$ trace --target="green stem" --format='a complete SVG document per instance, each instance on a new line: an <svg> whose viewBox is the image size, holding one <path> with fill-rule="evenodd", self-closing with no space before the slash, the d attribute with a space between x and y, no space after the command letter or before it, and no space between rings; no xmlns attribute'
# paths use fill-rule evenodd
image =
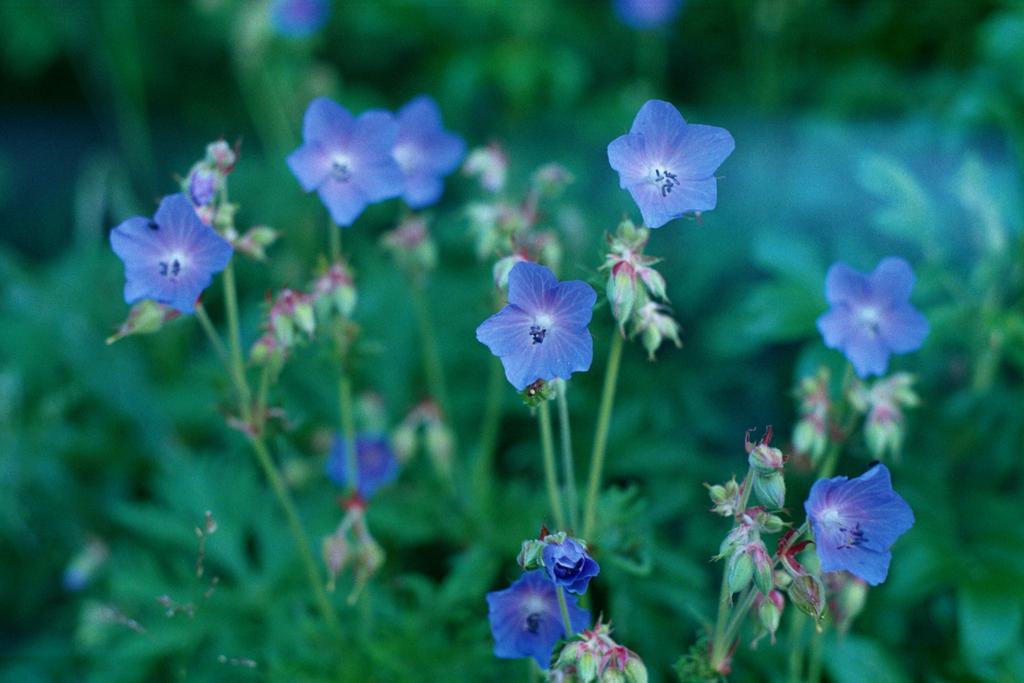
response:
<svg viewBox="0 0 1024 683"><path fill-rule="evenodd" d="M260 376L260 381L258 386L254 419L254 426L257 434L262 434L265 426L267 409L267 404L270 380L270 368L269 364L264 364Z"/></svg>
<svg viewBox="0 0 1024 683"><path fill-rule="evenodd" d="M332 263L340 262L341 258L341 228L331 220L329 221L328 230L330 256Z"/></svg>
<svg viewBox="0 0 1024 683"><path fill-rule="evenodd" d="M345 448L345 461L347 488L350 495L358 491L359 482L354 417L354 405L352 397L351 381L341 364L344 362L339 358L339 377L338 382L339 404L339 414Z"/></svg>
<svg viewBox="0 0 1024 683"><path fill-rule="evenodd" d="M570 419L566 394L568 385L566 381L562 380L557 395L558 411L563 473L567 495L568 516L571 528L575 530L579 528L579 517L577 484L575 475L571 437Z"/></svg>
<svg viewBox="0 0 1024 683"><path fill-rule="evenodd" d="M247 426L251 426L252 408L252 399L245 373L241 350L238 306L233 261L229 261L223 274L225 303L228 321L230 354L230 370L238 394L239 406L242 420Z"/></svg>
<svg viewBox="0 0 1024 683"><path fill-rule="evenodd" d="M836 438L831 441L829 448L822 460L816 478L829 478L834 474L842 448L852 432L857 413L849 403L847 396L853 379L853 366L847 363L840 391L840 408L837 412L836 419L842 418L840 433Z"/></svg>
<svg viewBox="0 0 1024 683"><path fill-rule="evenodd" d="M819 683L821 677L822 659L822 631L816 628L812 634L809 656L808 672L807 679L808 683Z"/></svg>
<svg viewBox="0 0 1024 683"><path fill-rule="evenodd" d="M574 635L563 587L558 585L556 589L561 615L565 632L565 638L569 638Z"/></svg>
<svg viewBox="0 0 1024 683"><path fill-rule="evenodd" d="M431 319L428 302L424 294L424 287L422 283L414 280L410 284L410 288L417 321L422 353L422 361L430 393L439 406L442 414L447 421L450 415L443 369L437 343L437 337Z"/></svg>
<svg viewBox="0 0 1024 683"><path fill-rule="evenodd" d="M623 345L623 337L616 328L613 335L604 382L590 465L588 488L582 534L583 538L590 538L596 519L596 508L601 482L602 470L606 449L609 426L616 388Z"/></svg>
<svg viewBox="0 0 1024 683"><path fill-rule="evenodd" d="M538 408L538 417L542 446L543 461L548 494L550 503L556 526L560 530L565 530L565 519L559 496L549 407L547 401L543 401Z"/></svg>
<svg viewBox="0 0 1024 683"><path fill-rule="evenodd" d="M196 304L195 309L195 315L218 356L225 365L230 370L228 353L220 336L208 316L201 302Z"/></svg>
<svg viewBox="0 0 1024 683"><path fill-rule="evenodd" d="M483 421L478 452L473 474L473 486L478 507L485 513L491 501L493 474L493 458L499 433L504 383L504 375L502 365L498 358L491 356Z"/></svg>
<svg viewBox="0 0 1024 683"><path fill-rule="evenodd" d="M792 615L789 628L789 636L788 679L789 683L801 683L802 679L804 654L803 635L806 618L802 612L792 610Z"/></svg>
<svg viewBox="0 0 1024 683"><path fill-rule="evenodd" d="M712 666L716 667L723 663L728 653L730 643L726 637L726 626L731 606L732 592L728 589L727 570L727 564L723 570L716 624L712 642ZM744 513L751 492L754 473L752 468L748 468L748 471L741 485L741 491L740 500L737 506L737 518ZM737 522L735 518L733 528L735 528Z"/></svg>

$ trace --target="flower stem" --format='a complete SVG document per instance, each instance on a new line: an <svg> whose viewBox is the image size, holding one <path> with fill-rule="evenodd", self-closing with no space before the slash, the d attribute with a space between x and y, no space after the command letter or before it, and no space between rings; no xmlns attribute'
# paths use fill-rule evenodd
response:
<svg viewBox="0 0 1024 683"><path fill-rule="evenodd" d="M623 337L616 328L613 335L603 387L598 419L591 457L588 488L582 534L584 538L590 538L596 519L596 507L601 481L602 470L606 449L608 432L616 388L623 345Z"/></svg>
<svg viewBox="0 0 1024 683"><path fill-rule="evenodd" d="M815 629L811 637L807 679L808 683L819 683L821 677L822 659L822 630Z"/></svg>
<svg viewBox="0 0 1024 683"><path fill-rule="evenodd" d="M801 683L804 657L803 635L806 618L802 612L793 610L790 622L789 635L788 679L789 683Z"/></svg>
<svg viewBox="0 0 1024 683"><path fill-rule="evenodd" d="M556 589L561 615L565 632L565 638L569 638L574 635L563 587L559 585Z"/></svg>
<svg viewBox="0 0 1024 683"><path fill-rule="evenodd" d="M416 315L422 353L422 361L429 391L432 396L439 406L443 417L448 420L450 415L443 369L437 343L437 337L430 314L428 302L425 296L423 283L414 279L410 284L413 304Z"/></svg>
<svg viewBox="0 0 1024 683"><path fill-rule="evenodd" d="M345 465L348 494L353 494L358 491L359 479L354 420L354 405L352 397L351 380L342 367L343 360L339 358L339 375L338 379L339 413L340 422L345 448Z"/></svg>
<svg viewBox="0 0 1024 683"><path fill-rule="evenodd" d="M573 453L571 439L570 419L566 394L568 385L567 381L561 380L557 398L563 473L567 495L568 518L571 528L575 530L579 528L579 515L577 486L574 468Z"/></svg>
<svg viewBox="0 0 1024 683"><path fill-rule="evenodd" d="M493 458L499 432L504 384L504 377L501 362L497 357L491 357L482 427L478 453L473 472L473 489L477 504L484 517L491 501L493 473Z"/></svg>
<svg viewBox="0 0 1024 683"><path fill-rule="evenodd" d="M248 439L258 463L269 482L285 515L294 542L298 549L317 608L332 631L338 630L337 618L327 597L294 504L281 475L269 452L261 434L253 430L251 394L244 370L241 353L241 345L238 318L238 308L233 267L230 261L225 270L224 284L225 300L229 329L230 353L230 369L239 397L239 408L243 420L248 430Z"/></svg>
<svg viewBox="0 0 1024 683"><path fill-rule="evenodd" d="M223 342L219 334L209 318L201 302L197 302L195 306L195 315L218 356L225 365L230 371L228 354Z"/></svg>
<svg viewBox="0 0 1024 683"><path fill-rule="evenodd" d="M560 531L565 529L565 519L559 495L555 462L550 413L547 401L543 401L539 406L538 413L545 476L550 503L555 524Z"/></svg>
<svg viewBox="0 0 1024 683"><path fill-rule="evenodd" d="M839 436L831 441L829 449L823 459L817 474L817 478L829 478L834 474L843 445L852 432L857 413L849 403L847 396L853 379L853 366L847 363L841 385L840 408L837 412L836 419L842 423Z"/></svg>
<svg viewBox="0 0 1024 683"><path fill-rule="evenodd" d="M732 602L732 594L728 587L727 572L727 564L723 570L716 624L712 642L712 666L717 671L719 666L723 663L729 650L730 643L726 636L726 626ZM753 469L749 467L745 478L741 485L741 493L740 500L737 506L737 516L744 514L752 486L753 476ZM734 529L737 522L734 518Z"/></svg>

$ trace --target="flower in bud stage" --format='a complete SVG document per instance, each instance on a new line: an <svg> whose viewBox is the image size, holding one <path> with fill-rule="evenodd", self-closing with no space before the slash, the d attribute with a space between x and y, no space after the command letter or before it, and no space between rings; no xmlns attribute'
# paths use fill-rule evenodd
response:
<svg viewBox="0 0 1024 683"><path fill-rule="evenodd" d="M531 183L536 192L544 196L554 197L560 194L566 187L574 181L574 176L563 165L556 163L548 163L537 169L532 176Z"/></svg>
<svg viewBox="0 0 1024 683"><path fill-rule="evenodd" d="M416 429L416 425L405 420L393 430L391 437L391 444L399 463L404 463L411 459L415 453L417 441Z"/></svg>
<svg viewBox="0 0 1024 683"><path fill-rule="evenodd" d="M226 176L233 170L237 160L237 151L230 146L223 139L208 144L206 150L206 162L210 165L214 166L222 176Z"/></svg>
<svg viewBox="0 0 1024 683"><path fill-rule="evenodd" d="M744 546L748 543L751 536L752 530L750 525L742 521L732 528L720 546L719 553L714 559L730 558L739 547Z"/></svg>
<svg viewBox="0 0 1024 683"><path fill-rule="evenodd" d="M621 188L628 190L641 211L645 224L651 228L657 228L689 212L705 211L715 208L717 197L715 171L734 149L736 143L726 129L711 126L688 124L672 104L658 100L650 100L644 104L634 119L630 132L612 141L607 149L610 166L619 174Z"/></svg>
<svg viewBox="0 0 1024 683"><path fill-rule="evenodd" d="M557 586L561 586L571 593L580 594L585 592L591 579L599 573L600 567L588 554L585 547L575 539L568 537L560 542L552 543L546 543L542 555L545 568L549 577Z"/></svg>
<svg viewBox="0 0 1024 683"><path fill-rule="evenodd" d="M463 172L470 176L478 176L484 189L493 193L498 193L505 187L508 163L507 155L499 145L493 143L489 146L472 149L463 167Z"/></svg>
<svg viewBox="0 0 1024 683"><path fill-rule="evenodd" d="M723 485L712 485L704 484L708 489L710 497L714 505L712 511L724 517L732 517L736 515L738 511L741 494L741 488L734 477Z"/></svg>
<svg viewBox="0 0 1024 683"><path fill-rule="evenodd" d="M777 471L766 474L756 474L753 478L752 482L754 495L763 503L774 509L781 509L785 503L785 481L782 473Z"/></svg>
<svg viewBox="0 0 1024 683"><path fill-rule="evenodd" d="M328 98L320 97L312 101L305 112L303 124L303 144L288 156L287 162L292 172L306 192L316 191L336 224L349 227L369 204L401 195L404 190L402 170L392 155L398 132L398 125L391 113L381 110L370 110L355 118L345 108Z"/></svg>
<svg viewBox="0 0 1024 683"><path fill-rule="evenodd" d="M648 354L648 359L654 361L654 355L665 339L671 340L677 348L681 348L682 344L679 337L679 325L667 312L667 308L654 302L647 302L637 312L634 318L634 335L640 334L642 343Z"/></svg>
<svg viewBox="0 0 1024 683"><path fill-rule="evenodd" d="M914 516L907 502L893 490L888 468L882 464L877 464L857 478L838 477L818 480L812 487L805 509L814 535L815 547L823 572L848 571L874 586L885 580L891 559L891 545L914 525Z"/></svg>
<svg viewBox="0 0 1024 683"><path fill-rule="evenodd" d="M746 552L749 554L753 564L753 580L758 590L763 594L768 594L774 587L774 581L773 562L766 549L764 543L759 540L748 546Z"/></svg>
<svg viewBox="0 0 1024 683"><path fill-rule="evenodd" d="M593 629L585 630L573 636L563 647L556 658L551 679L584 683L612 681L622 683L645 683L648 679L646 667L636 653L617 643L611 636L611 624L598 622Z"/></svg>
<svg viewBox="0 0 1024 683"><path fill-rule="evenodd" d="M837 629L841 633L847 632L853 621L862 611L867 599L868 587L867 583L861 579L847 572L834 572L824 575L825 583L828 589L828 600L829 610Z"/></svg>
<svg viewBox="0 0 1024 683"><path fill-rule="evenodd" d="M330 0L274 0L270 8L270 19L271 25L278 34L287 38L304 38L316 33L328 19L330 12Z"/></svg>
<svg viewBox="0 0 1024 683"><path fill-rule="evenodd" d="M184 188L193 204L196 208L207 206L213 201L220 186L220 176L216 170L209 168L205 163L201 162L194 165L186 180Z"/></svg>
<svg viewBox="0 0 1024 683"><path fill-rule="evenodd" d="M386 437L375 433L365 433L357 436L356 441L358 484L358 493L364 499L368 499L382 486L391 482L397 477L399 468L397 461ZM346 444L341 435L337 435L333 441L326 467L327 476L338 485L343 487L347 485L346 452Z"/></svg>
<svg viewBox="0 0 1024 683"><path fill-rule="evenodd" d="M779 590L772 590L767 595L759 594L754 598L754 613L756 613L759 626L765 631L754 640L758 640L766 633L770 635L772 646L776 642L775 637L778 629L785 604L785 598Z"/></svg>
<svg viewBox="0 0 1024 683"><path fill-rule="evenodd" d="M520 551L517 556L517 562L521 568L527 571L544 568L544 563L543 554L546 544L542 537L541 539L530 539L523 541Z"/></svg>
<svg viewBox="0 0 1024 683"><path fill-rule="evenodd" d="M828 421L831 404L829 393L830 372L827 367L823 367L812 377L806 377L801 380L796 392L799 403L800 418L795 426L793 436L793 445L797 452L808 454L814 464L823 456L828 445Z"/></svg>
<svg viewBox="0 0 1024 683"><path fill-rule="evenodd" d="M730 556L727 563L726 576L727 585L730 593L736 593L742 591L750 584L754 574L754 561L749 551L752 546L748 545L737 548Z"/></svg>
<svg viewBox="0 0 1024 683"><path fill-rule="evenodd" d="M901 258L889 257L882 260L870 274L860 273L842 262L831 265L826 277L825 294L831 309L818 318L817 325L827 347L841 350L852 364L859 378L884 374L888 365L889 355L907 353L920 348L929 332L929 324L926 318L910 304L909 299L914 282L914 275L910 265Z"/></svg>
<svg viewBox="0 0 1024 683"><path fill-rule="evenodd" d="M181 193L165 197L161 202L154 218L134 217L123 222L110 233L110 240L113 250L125 264L126 283L124 289L125 302L131 304L146 299L170 306L183 313L192 313L198 296L211 283L213 274L222 271L230 260L233 251L230 244L198 218L189 200Z"/></svg>
<svg viewBox="0 0 1024 683"><path fill-rule="evenodd" d="M813 618L817 627L823 615L825 604L825 590L820 578L814 575L805 574L794 578L787 590L790 600L794 606Z"/></svg>
<svg viewBox="0 0 1024 683"><path fill-rule="evenodd" d="M267 226L259 225L251 228L244 234L231 240L235 249L258 261L264 261L266 257L265 250L279 238L281 233Z"/></svg>
<svg viewBox="0 0 1024 683"><path fill-rule="evenodd" d="M287 355L287 350L279 341L276 335L272 332L267 332L255 342L250 350L250 360L254 365L262 367L267 365L272 376L277 375L283 365Z"/></svg>
<svg viewBox="0 0 1024 683"><path fill-rule="evenodd" d="M495 641L494 654L500 658L515 658L532 657L542 669L548 669L552 656L552 649L557 641L570 635L564 632L555 584L550 581L542 570L527 571L507 589L488 593L486 597L491 631ZM590 623L590 612L579 607L575 596L567 595L566 600L570 624L574 632L583 631Z"/></svg>
<svg viewBox="0 0 1024 683"><path fill-rule="evenodd" d="M425 445L427 453L439 474L446 479L450 478L451 472L452 457L454 448L454 437L450 428L440 419L435 419L427 423L425 433Z"/></svg>
<svg viewBox="0 0 1024 683"><path fill-rule="evenodd" d="M179 316L180 312L172 307L149 300L144 299L133 305L126 320L122 323L117 332L106 339L108 345L113 343L127 336L138 334L150 334L158 332L165 323Z"/></svg>
<svg viewBox="0 0 1024 683"><path fill-rule="evenodd" d="M313 313L312 297L307 294L288 289L280 292L273 302L268 316L270 329L282 347L289 348L295 344L295 329L311 337L315 329L315 319Z"/></svg>
<svg viewBox="0 0 1024 683"><path fill-rule="evenodd" d="M398 134L392 154L401 169L404 180L404 190L402 197L410 208L419 209L432 205L439 200L443 191L443 178L456 170L466 154L465 143L461 137L443 129L440 109L434 99L428 96L419 96L404 105L397 114Z"/></svg>
<svg viewBox="0 0 1024 683"><path fill-rule="evenodd" d="M749 432L745 440L746 449L748 453L748 462L754 475L752 479L754 495L762 502L773 509L783 508L785 501L785 483L782 472L786 459L781 450L770 446L772 431L769 427L761 441L755 444L749 442Z"/></svg>
<svg viewBox="0 0 1024 683"><path fill-rule="evenodd" d="M315 280L312 287L312 295L317 315L324 321L333 313L345 318L350 318L357 302L357 293L351 272L343 261L332 263L327 271Z"/></svg>
<svg viewBox="0 0 1024 683"><path fill-rule="evenodd" d="M383 236L382 244L393 256L401 269L412 275L424 273L433 270L437 262L437 251L436 246L428 231L426 220L419 216L413 216L403 220L396 228Z"/></svg>
<svg viewBox="0 0 1024 683"><path fill-rule="evenodd" d="M538 380L569 379L573 372L588 370L592 361L593 341L587 328L596 298L594 290L582 281L559 282L550 270L537 264L523 262L514 266L509 275L508 305L480 325L476 332L477 339L502 360L507 380L520 392Z"/></svg>
<svg viewBox="0 0 1024 683"><path fill-rule="evenodd" d="M918 406L919 399L912 387L914 378L906 373L898 373L888 378L880 379L869 389L861 386L856 393L857 401L869 412L865 424L865 437L869 450L875 458L880 460L889 457L897 458L900 454L905 434L905 419L903 408Z"/></svg>
<svg viewBox="0 0 1024 683"><path fill-rule="evenodd" d="M495 262L492 272L496 287L503 290L507 289L509 275L511 271L518 263L527 262L527 258L519 253L514 254L504 257Z"/></svg>

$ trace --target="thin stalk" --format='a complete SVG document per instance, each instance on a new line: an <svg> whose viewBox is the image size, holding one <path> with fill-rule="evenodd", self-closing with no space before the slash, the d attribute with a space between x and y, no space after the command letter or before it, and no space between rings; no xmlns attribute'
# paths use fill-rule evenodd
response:
<svg viewBox="0 0 1024 683"><path fill-rule="evenodd" d="M265 426L267 409L267 404L270 380L270 368L269 364L264 364L260 376L260 381L258 386L255 411L254 420L254 426L257 434L262 434Z"/></svg>
<svg viewBox="0 0 1024 683"><path fill-rule="evenodd" d="M245 375L244 365L241 353L241 345L237 297L233 261L229 261L225 269L223 278L224 286L225 306L228 320L230 353L229 360L230 369L236 388L242 420L248 426L251 422L252 412L251 393Z"/></svg>
<svg viewBox="0 0 1024 683"><path fill-rule="evenodd" d="M546 484L550 503L556 526L560 530L565 530L565 519L560 500L557 480L550 414L547 401L543 401L538 408L538 419L539 423Z"/></svg>
<svg viewBox="0 0 1024 683"><path fill-rule="evenodd" d="M572 529L579 529L579 517L577 484L575 475L571 437L570 419L566 394L568 385L564 380L560 382L557 398L563 474L567 496L568 517Z"/></svg>
<svg viewBox="0 0 1024 683"><path fill-rule="evenodd" d="M808 683L819 683L821 677L822 661L822 631L816 628L813 633L810 647L807 679Z"/></svg>
<svg viewBox="0 0 1024 683"><path fill-rule="evenodd" d="M332 263L340 261L341 257L341 228L331 220L328 226L329 248Z"/></svg>
<svg viewBox="0 0 1024 683"><path fill-rule="evenodd" d="M848 403L847 395L853 379L853 368L851 364L847 363L841 387L841 394L840 399L842 408L837 416L842 418L842 425L838 437L832 440L828 450L822 460L817 475L818 479L831 477L835 471L842 448L852 431L858 413Z"/></svg>
<svg viewBox="0 0 1024 683"><path fill-rule="evenodd" d="M601 478L611 414L614 401L623 345L623 337L616 328L613 335L603 387L601 400L590 465L588 488L582 534L584 538L590 538L596 519L596 508L601 482Z"/></svg>
<svg viewBox="0 0 1024 683"><path fill-rule="evenodd" d="M557 595L566 638L570 638L574 635L563 587L557 585L556 590Z"/></svg>
<svg viewBox="0 0 1024 683"><path fill-rule="evenodd" d="M806 618L802 612L791 610L793 613L790 621L789 636L788 679L789 683L801 683L802 679L803 665L804 660L803 635Z"/></svg>
<svg viewBox="0 0 1024 683"><path fill-rule="evenodd" d="M712 667L722 662L729 649L729 642L725 637L727 620L732 602L732 594L728 587L727 572L727 564L723 570L716 624L712 642ZM753 475L753 469L749 468L741 486L741 495L737 510L737 515L744 514L752 487ZM733 529L737 525L734 519Z"/></svg>
<svg viewBox="0 0 1024 683"><path fill-rule="evenodd" d="M225 365L230 370L228 354L227 350L219 334L206 313L205 308L201 303L197 303L195 307L195 314L202 328L218 356Z"/></svg>
<svg viewBox="0 0 1024 683"><path fill-rule="evenodd" d="M354 405L352 397L351 381L348 375L340 367L338 382L339 406L339 416L345 448L345 463L347 487L349 493L352 494L358 491L359 481L359 475L357 461L354 415ZM339 358L339 367L342 362Z"/></svg>
<svg viewBox="0 0 1024 683"><path fill-rule="evenodd" d="M423 283L414 279L410 284L412 299L417 321L423 365L429 391L432 396L439 406L443 416L448 420L450 415L445 380L437 342L437 336L432 321Z"/></svg>
<svg viewBox="0 0 1024 683"><path fill-rule="evenodd" d="M483 511L489 506L492 492L493 472L493 457L499 433L504 381L504 375L501 363L496 357L491 356L483 421L478 453L473 472L473 486L478 507Z"/></svg>

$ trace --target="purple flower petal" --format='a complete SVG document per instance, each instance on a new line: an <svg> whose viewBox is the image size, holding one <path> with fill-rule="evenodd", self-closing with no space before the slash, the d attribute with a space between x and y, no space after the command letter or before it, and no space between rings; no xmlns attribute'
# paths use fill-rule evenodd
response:
<svg viewBox="0 0 1024 683"><path fill-rule="evenodd" d="M364 499L368 499L382 486L391 482L398 476L399 466L386 435L372 433L358 435L356 441L356 462L358 477L358 492ZM330 455L326 464L327 476L338 485L343 487L347 485L346 443L340 434L333 439Z"/></svg>
<svg viewBox="0 0 1024 683"><path fill-rule="evenodd" d="M331 155L318 142L309 142L304 144L290 154L286 159L288 166L306 192L310 192L318 188L330 175L332 168Z"/></svg>
<svg viewBox="0 0 1024 683"><path fill-rule="evenodd" d="M422 208L437 202L443 191L443 177L457 169L465 155L465 144L462 138L444 130L440 109L434 100L427 96L419 96L407 103L398 113L398 135L392 154L402 170L405 180L404 200L411 208Z"/></svg>
<svg viewBox="0 0 1024 683"><path fill-rule="evenodd" d="M352 181L343 181L330 176L317 190L319 196L331 215L331 219L340 226L349 227L366 207L369 202L357 186Z"/></svg>
<svg viewBox="0 0 1024 683"><path fill-rule="evenodd" d="M926 318L908 303L900 303L892 308L879 322L881 335L893 353L905 353L913 351L921 347L930 330L930 326Z"/></svg>
<svg viewBox="0 0 1024 683"><path fill-rule="evenodd" d="M908 262L898 257L887 257L882 259L871 274L867 276L871 289L876 295L877 303L900 303L905 302L909 299L915 279L912 269Z"/></svg>
<svg viewBox="0 0 1024 683"><path fill-rule="evenodd" d="M547 292L556 288L558 284L557 279L551 271L545 267L535 263L524 261L516 264L509 273L509 291L508 300L510 304L517 306L530 313L535 313L544 309L547 304Z"/></svg>
<svg viewBox="0 0 1024 683"><path fill-rule="evenodd" d="M826 275L825 292L827 302L834 306L838 304L850 302L859 303L869 298L870 292L868 279L861 273L853 269L846 264L838 261L830 267Z"/></svg>
<svg viewBox="0 0 1024 683"><path fill-rule="evenodd" d="M314 141L324 143L333 143L344 144L347 140L355 121L355 119L346 108L327 97L320 97L313 100L308 106L303 119L303 139L307 142Z"/></svg>

